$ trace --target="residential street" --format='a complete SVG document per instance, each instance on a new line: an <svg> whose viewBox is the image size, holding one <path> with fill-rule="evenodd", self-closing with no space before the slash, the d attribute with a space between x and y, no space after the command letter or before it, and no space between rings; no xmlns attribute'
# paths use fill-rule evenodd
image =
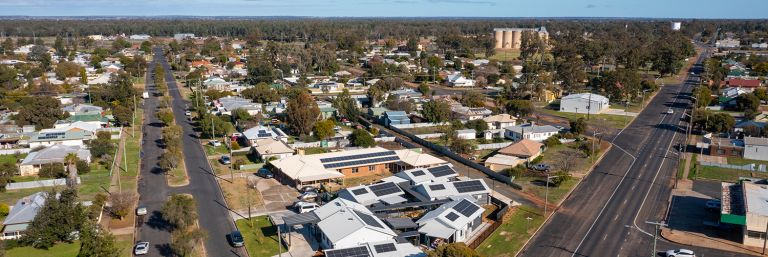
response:
<svg viewBox="0 0 768 257"><path fill-rule="evenodd" d="M199 222L201 227L207 234L208 238L205 244L205 250L208 256L248 256L243 248L232 248L226 240L226 235L236 229L218 184L191 124L184 115L186 103L180 94L169 66L161 50L156 48L154 60L164 66L169 91L173 99L172 106L176 120L183 130L183 151L190 182L189 185L172 189L168 187L164 175L157 165L157 158L163 150L156 145L162 133L156 115L157 97L150 98L145 105L148 123L145 138L144 152L142 177L139 188L141 195L140 205L147 206L152 218L139 229L138 241L149 241L153 246L148 256L170 256L170 234L165 230L166 222L159 218L159 211L168 196L174 193L184 193L191 194L198 204Z"/></svg>
<svg viewBox="0 0 768 257"><path fill-rule="evenodd" d="M687 97L691 90L692 83L665 86L633 123L614 138L613 143L616 147L611 149L591 174L587 176L551 219L523 250L520 256L648 256L652 250L654 227L644 222L660 222L664 220L671 190L674 185L674 178L679 156L674 146L682 142L687 124L681 120L684 110L689 107L690 102ZM669 249L686 248L694 250L698 256L737 256L730 253L697 247L675 245L660 241L657 249L658 253ZM669 108L674 110L674 114L666 114Z"/></svg>

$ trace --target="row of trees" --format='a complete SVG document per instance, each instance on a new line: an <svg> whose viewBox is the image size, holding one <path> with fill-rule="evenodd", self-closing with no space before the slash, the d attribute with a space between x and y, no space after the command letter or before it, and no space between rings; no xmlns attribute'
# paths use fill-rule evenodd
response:
<svg viewBox="0 0 768 257"><path fill-rule="evenodd" d="M196 226L197 218L198 220L197 206L196 202L191 195L181 194L173 194L162 208L161 212L163 219L167 221L170 225L171 235L171 250L178 256L189 256L194 250L196 246L200 245L207 236L205 232Z"/></svg>

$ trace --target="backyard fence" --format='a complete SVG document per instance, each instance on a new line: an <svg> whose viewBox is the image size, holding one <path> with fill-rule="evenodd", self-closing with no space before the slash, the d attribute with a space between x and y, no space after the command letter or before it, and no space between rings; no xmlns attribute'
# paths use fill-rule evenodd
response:
<svg viewBox="0 0 768 257"><path fill-rule="evenodd" d="M16 149L4 149L0 150L0 155L7 155L22 154L26 154L30 152L31 150L31 148L20 148Z"/></svg>
<svg viewBox="0 0 768 257"><path fill-rule="evenodd" d="M6 190L30 189L32 188L49 187L66 185L66 178L61 178L59 179L39 180L35 181L21 182L10 183L6 185ZM81 182L80 177L77 177L77 183L80 184Z"/></svg>
<svg viewBox="0 0 768 257"><path fill-rule="evenodd" d="M506 147L512 144L512 142L502 142L504 143L499 143L481 144L477 145L477 149L480 150L494 149L498 149Z"/></svg>
<svg viewBox="0 0 768 257"><path fill-rule="evenodd" d="M413 123L409 124L391 124L390 127L393 127L401 129L410 129L414 128L431 127L448 125L451 123Z"/></svg>
<svg viewBox="0 0 768 257"><path fill-rule="evenodd" d="M414 135L417 137L423 139L438 138L444 135L444 133L432 133L428 134L422 134Z"/></svg>
<svg viewBox="0 0 768 257"><path fill-rule="evenodd" d="M709 162L703 161L699 161L700 164L704 166L710 166L731 169L750 171L765 172L766 172L766 165L762 164L758 165L753 163L751 164L740 165L726 164Z"/></svg>

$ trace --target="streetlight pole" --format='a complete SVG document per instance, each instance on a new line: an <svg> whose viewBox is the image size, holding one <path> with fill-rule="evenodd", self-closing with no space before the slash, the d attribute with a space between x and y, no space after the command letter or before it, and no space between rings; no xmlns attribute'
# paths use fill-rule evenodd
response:
<svg viewBox="0 0 768 257"><path fill-rule="evenodd" d="M544 215L546 220L547 215L548 201L548 191L550 180L550 179L555 178L560 176L547 176L545 183L546 183L545 198Z"/></svg>
<svg viewBox="0 0 768 257"><path fill-rule="evenodd" d="M595 131L593 131L592 146L590 158L591 158L591 162L594 163L595 144L596 136L602 134Z"/></svg>
<svg viewBox="0 0 768 257"><path fill-rule="evenodd" d="M653 222L647 221L644 223L648 224L656 226L655 227L654 239L651 257L656 257L656 255L658 232L661 226L662 227L666 227L667 225L666 223L660 222Z"/></svg>

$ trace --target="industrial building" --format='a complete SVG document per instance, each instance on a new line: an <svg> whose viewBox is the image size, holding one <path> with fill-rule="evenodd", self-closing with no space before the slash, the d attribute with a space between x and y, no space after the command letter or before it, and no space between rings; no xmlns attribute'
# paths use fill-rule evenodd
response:
<svg viewBox="0 0 768 257"><path fill-rule="evenodd" d="M677 31L681 30L681 22L672 22L671 25L671 29L675 31Z"/></svg>
<svg viewBox="0 0 768 257"><path fill-rule="evenodd" d="M531 32L537 34L538 36L546 41L549 39L549 35L545 27L541 26L543 27L537 28L498 28L494 29L495 47L497 49L520 49L522 41L522 34L525 32Z"/></svg>

